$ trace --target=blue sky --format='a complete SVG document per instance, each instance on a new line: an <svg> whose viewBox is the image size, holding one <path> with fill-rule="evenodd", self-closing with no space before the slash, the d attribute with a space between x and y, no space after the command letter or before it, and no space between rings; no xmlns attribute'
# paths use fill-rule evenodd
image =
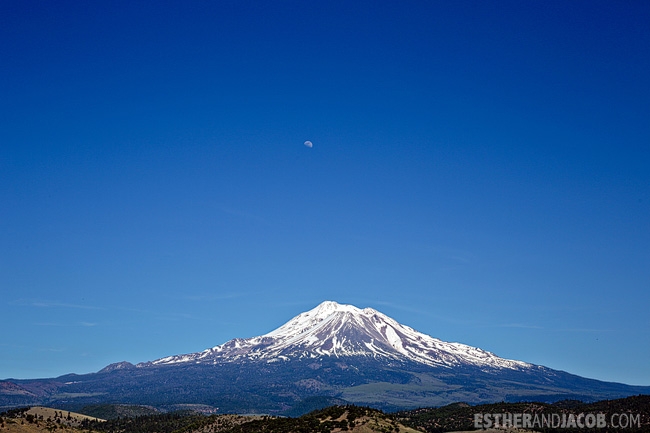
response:
<svg viewBox="0 0 650 433"><path fill-rule="evenodd" d="M644 1L262 2L14 2L0 3L0 328L0 378L32 378L91 372L117 361L141 362L205 349L234 338L261 335L326 299L375 308L420 331L442 339L477 346L503 356L604 380L650 386L650 168L650 3Z"/></svg>

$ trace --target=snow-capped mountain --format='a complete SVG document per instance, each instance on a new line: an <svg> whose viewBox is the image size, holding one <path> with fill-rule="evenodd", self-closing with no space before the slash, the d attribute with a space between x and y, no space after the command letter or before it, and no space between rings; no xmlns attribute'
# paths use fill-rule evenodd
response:
<svg viewBox="0 0 650 433"><path fill-rule="evenodd" d="M297 316L277 329L259 337L233 340L202 352L168 357L135 365L128 362L114 363L95 373L80 375L72 374L50 379L0 381L0 407L73 405L77 407L110 402L155 405L170 411L192 404L225 413L279 413L312 398L330 400L334 398L357 404L370 405L388 410L443 405L459 401L474 403L529 400L552 402L565 399L590 401L650 393L650 388L597 381L541 366L501 358L489 352L462 344L446 342L418 332L373 309L325 302L313 309Z"/></svg>
<svg viewBox="0 0 650 433"><path fill-rule="evenodd" d="M328 357L348 357L357 356L392 359L398 361L412 361L431 366L452 368L461 365L518 370L533 366L524 362L504 359L481 349L458 343L445 342L414 330L371 308L360 309L352 305L344 305L327 300L311 310L298 315L277 329L265 335L246 339L235 339L226 343L197 353L167 357L138 366L189 363L218 363L251 360L263 360L267 362L275 362L292 359Z"/></svg>

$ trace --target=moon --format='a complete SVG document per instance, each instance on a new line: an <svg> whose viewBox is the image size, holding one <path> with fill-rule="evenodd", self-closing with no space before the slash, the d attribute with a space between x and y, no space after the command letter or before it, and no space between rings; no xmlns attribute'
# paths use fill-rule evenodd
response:
<svg viewBox="0 0 650 433"><path fill-rule="evenodd" d="M305 141L304 144L306 147L311 148L313 147L313 143L310 141Z"/></svg>

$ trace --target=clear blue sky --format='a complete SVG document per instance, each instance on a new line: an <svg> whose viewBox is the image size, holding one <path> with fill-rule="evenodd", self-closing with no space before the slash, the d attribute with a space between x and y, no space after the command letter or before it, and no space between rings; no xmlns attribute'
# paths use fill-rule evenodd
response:
<svg viewBox="0 0 650 433"><path fill-rule="evenodd" d="M324 300L373 307L418 330L438 338L478 346L496 354L600 379L650 386L650 1L588 1L306 2L302 1L46 2L21 0L0 2L0 378L35 378L96 371L116 361L144 362L169 355L199 351L234 338L262 335Z"/></svg>

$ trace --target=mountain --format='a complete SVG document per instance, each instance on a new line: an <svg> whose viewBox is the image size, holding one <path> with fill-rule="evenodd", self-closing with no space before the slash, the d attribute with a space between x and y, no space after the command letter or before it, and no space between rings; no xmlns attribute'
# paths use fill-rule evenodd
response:
<svg viewBox="0 0 650 433"><path fill-rule="evenodd" d="M499 401L533 400L547 402L568 399L590 401L650 393L650 388L598 381L524 362L501 358L487 351L458 343L449 343L416 331L371 308L362 309L329 301L295 317L279 328L259 337L232 340L201 352L172 356L134 365L127 362L114 363L95 373L84 375L67 375L52 379L0 381L0 407L37 404L77 409L87 405L110 403L151 405L161 408L177 408L183 405L198 405L208 412L267 413L283 413L316 397L331 397L390 410L441 405L461 401L477 404Z"/></svg>
<svg viewBox="0 0 650 433"><path fill-rule="evenodd" d="M111 364L105 367L98 372L101 373L106 373L118 370L137 368L132 364L128 362L124 361L123 362L119 362Z"/></svg>
<svg viewBox="0 0 650 433"><path fill-rule="evenodd" d="M463 365L490 368L500 368L520 370L530 368L532 364L500 358L489 352L462 344L445 342L414 330L371 308L360 309L351 305L343 305L327 300L311 310L297 316L279 328L262 336L246 339L235 339L199 353L166 357L140 366L151 365L166 365L186 363L210 363L263 361L275 362L299 359L317 359L321 357L335 357L340 358L357 357L380 358L397 361L411 361L429 366L451 368Z"/></svg>

